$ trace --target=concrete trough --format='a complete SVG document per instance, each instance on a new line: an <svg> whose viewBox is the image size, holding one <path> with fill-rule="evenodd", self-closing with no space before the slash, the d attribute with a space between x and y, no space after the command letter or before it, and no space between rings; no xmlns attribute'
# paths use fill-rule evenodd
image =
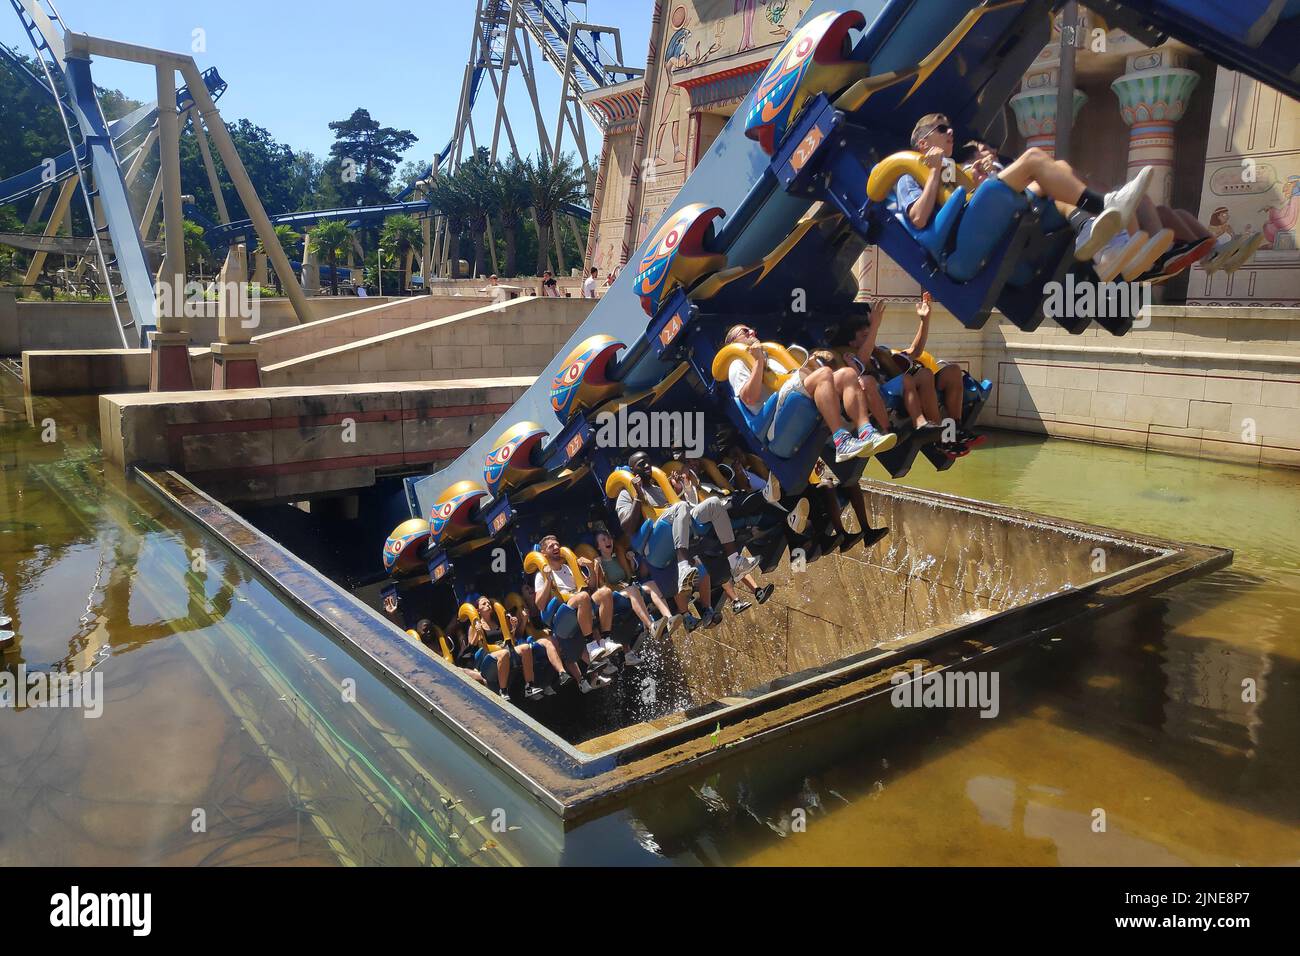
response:
<svg viewBox="0 0 1300 956"><path fill-rule="evenodd" d="M881 482L863 482L874 519L895 529L877 548L824 557L802 571L786 562L768 578L779 585L771 601L715 628L675 638L648 652L645 666L626 672L613 689L584 698L556 697L554 704L589 708L579 732L560 733L476 684L218 501L172 470L136 470L141 481L162 499L224 541L273 585L336 635L341 645L463 738L570 824L647 785L861 707L894 691L896 674L996 670L999 657L1079 620L1097 617L1149 594L1232 563L1230 550L1154 538Z"/></svg>

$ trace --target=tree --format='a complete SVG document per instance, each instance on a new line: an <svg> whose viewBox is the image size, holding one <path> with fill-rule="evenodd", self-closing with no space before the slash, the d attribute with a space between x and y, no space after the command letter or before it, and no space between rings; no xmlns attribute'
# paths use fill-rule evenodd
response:
<svg viewBox="0 0 1300 956"><path fill-rule="evenodd" d="M345 255L352 243L352 232L342 220L329 220L318 223L309 233L312 251L327 262L331 271L330 282L332 295L338 296L338 260L341 255Z"/></svg>
<svg viewBox="0 0 1300 956"><path fill-rule="evenodd" d="M552 233L555 217L565 206L585 202L587 198L587 185L585 177L570 154L563 154L553 161L541 156L525 163L530 202L537 220L538 244L536 269L539 275L548 268L552 243ZM556 263L557 269L562 268L562 263Z"/></svg>
<svg viewBox="0 0 1300 956"><path fill-rule="evenodd" d="M444 174L434 179L428 190L432 211L443 216L448 239L448 255L451 265L450 275L454 278L457 274L457 263L459 262L461 237L468 230L469 211L467 201L452 175Z"/></svg>
<svg viewBox="0 0 1300 956"><path fill-rule="evenodd" d="M473 156L458 167L452 177L452 185L464 199L466 222L471 242L471 273L486 273L484 249L487 226L494 199L493 168L488 159L489 152L486 147L480 147Z"/></svg>
<svg viewBox="0 0 1300 956"><path fill-rule="evenodd" d="M400 214L388 217L384 225L380 242L381 248L391 252L399 265L401 282L399 284L399 290L407 287L406 268L408 257L423 249L422 228L418 220L409 215Z"/></svg>
<svg viewBox="0 0 1300 956"><path fill-rule="evenodd" d="M365 109L357 108L348 119L329 123L329 128L334 132L335 141L330 150L331 160L326 167L337 173L342 197L359 205L377 204L387 199L391 181L401 157L419 138L411 131L382 126Z"/></svg>
<svg viewBox="0 0 1300 956"><path fill-rule="evenodd" d="M225 125L244 168L266 211L271 215L313 208L320 174L320 163L309 153L297 153L288 145L277 141L269 131L243 119ZM210 220L217 221L218 212L192 123L185 128L180 140L181 174L186 193L194 194L196 207ZM249 217L229 178L219 153L210 145L214 166L229 213L234 221ZM157 160L152 158L145 171L151 173L157 170ZM146 183L152 176L142 177Z"/></svg>
<svg viewBox="0 0 1300 956"><path fill-rule="evenodd" d="M287 259L292 260L298 255L299 246L303 237L289 225L281 224L273 227L277 242ZM279 273L272 269L273 280L277 292L283 292L282 282ZM255 252L266 255L268 250L259 237Z"/></svg>
<svg viewBox="0 0 1300 956"><path fill-rule="evenodd" d="M212 263L212 253L204 237L204 229L198 224L188 219L183 219L184 238L184 252L187 275L201 273L200 261ZM213 272L217 271L219 267L213 262Z"/></svg>
<svg viewBox="0 0 1300 956"><path fill-rule="evenodd" d="M516 156L512 156L503 162L499 162L492 171L490 186L491 206L494 210L504 244L504 274L508 276L518 275L517 258L519 229L530 202L530 192L526 164Z"/></svg>

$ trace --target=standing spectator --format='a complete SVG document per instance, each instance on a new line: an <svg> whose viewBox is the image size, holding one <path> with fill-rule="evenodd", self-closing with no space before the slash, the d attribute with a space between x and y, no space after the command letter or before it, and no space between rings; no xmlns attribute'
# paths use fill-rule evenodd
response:
<svg viewBox="0 0 1300 956"><path fill-rule="evenodd" d="M560 297L557 282L550 270L546 270L543 276L543 280L541 284L541 295L544 297Z"/></svg>
<svg viewBox="0 0 1300 956"><path fill-rule="evenodd" d="M492 274L489 277L488 287L480 291L486 292L492 299L494 304L501 304L508 300L509 296L508 290L499 284L499 279L496 274Z"/></svg>
<svg viewBox="0 0 1300 956"><path fill-rule="evenodd" d="M584 281L582 287L582 297L594 299L596 297L598 269L594 267L589 269L587 277Z"/></svg>

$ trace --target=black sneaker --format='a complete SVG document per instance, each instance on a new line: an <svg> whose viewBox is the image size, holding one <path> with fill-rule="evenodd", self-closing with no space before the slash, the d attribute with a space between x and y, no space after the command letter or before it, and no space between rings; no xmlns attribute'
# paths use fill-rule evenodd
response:
<svg viewBox="0 0 1300 956"><path fill-rule="evenodd" d="M915 429L914 434L922 443L937 442L944 430L943 424L932 422L928 422L924 425Z"/></svg>
<svg viewBox="0 0 1300 956"><path fill-rule="evenodd" d="M761 605L767 601L775 590L775 586L772 582L755 589L754 596L758 604Z"/></svg>
<svg viewBox="0 0 1300 956"><path fill-rule="evenodd" d="M864 534L863 543L864 548L870 548L889 534L890 529L887 525L880 528L870 529Z"/></svg>
<svg viewBox="0 0 1300 956"><path fill-rule="evenodd" d="M752 603L738 598L730 602L730 606L733 613L738 614L742 613L752 607Z"/></svg>

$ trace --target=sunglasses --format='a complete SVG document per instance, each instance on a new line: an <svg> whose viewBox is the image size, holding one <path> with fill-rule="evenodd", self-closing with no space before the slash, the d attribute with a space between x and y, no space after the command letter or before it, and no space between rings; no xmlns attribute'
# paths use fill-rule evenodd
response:
<svg viewBox="0 0 1300 956"><path fill-rule="evenodd" d="M937 124L929 129L923 135L923 137L936 133L943 135L951 132L952 128L947 124Z"/></svg>

